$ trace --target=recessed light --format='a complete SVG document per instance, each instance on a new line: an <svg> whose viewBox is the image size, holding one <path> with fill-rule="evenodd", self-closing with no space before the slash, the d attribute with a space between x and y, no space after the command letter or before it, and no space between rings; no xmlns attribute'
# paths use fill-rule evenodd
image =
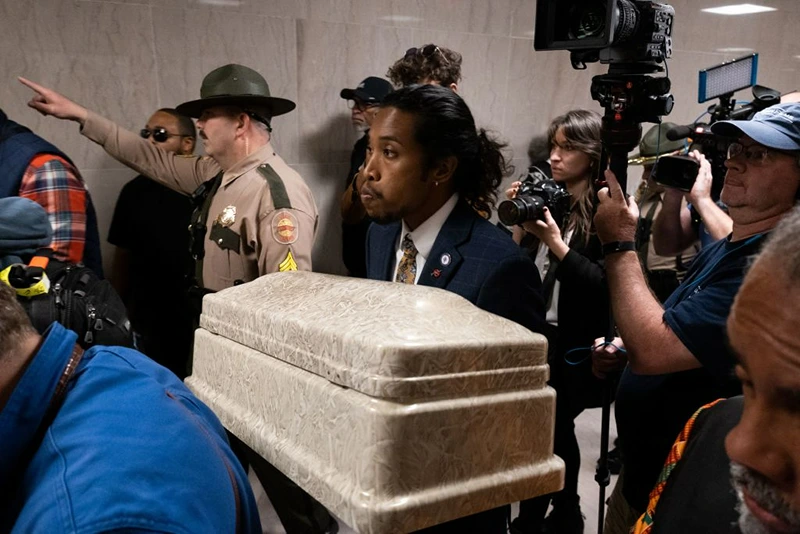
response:
<svg viewBox="0 0 800 534"><path fill-rule="evenodd" d="M737 5L719 6L721 7L701 9L701 11L715 14L728 15L735 15L752 14L765 12L776 11L776 8L751 4L735 4Z"/></svg>

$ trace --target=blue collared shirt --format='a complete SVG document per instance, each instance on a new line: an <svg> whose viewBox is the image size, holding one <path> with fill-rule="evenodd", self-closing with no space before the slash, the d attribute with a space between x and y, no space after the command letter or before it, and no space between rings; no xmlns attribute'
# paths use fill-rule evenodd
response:
<svg viewBox="0 0 800 534"><path fill-rule="evenodd" d="M237 486L242 532L261 532L257 509L245 472L229 448L221 422L172 373L136 351L118 347L94 347L85 353L71 380L62 406L40 443L35 443L34 437L74 346L76 334L55 323L46 332L39 350L27 368L0 415L0 485L9 483L9 476L25 458L26 451L36 450L31 461L23 467L20 486L1 490L15 498L0 504L0 531L25 532L90 533L129 529L146 532L236 532L236 508L233 479Z"/></svg>

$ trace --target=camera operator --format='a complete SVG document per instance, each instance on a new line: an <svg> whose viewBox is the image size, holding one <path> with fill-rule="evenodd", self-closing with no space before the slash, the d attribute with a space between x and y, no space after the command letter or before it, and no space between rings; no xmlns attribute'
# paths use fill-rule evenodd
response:
<svg viewBox="0 0 800 534"><path fill-rule="evenodd" d="M700 251L683 282L662 307L649 291L636 255L634 240L638 216L636 204L626 199L613 173L605 171L609 186L601 190L595 222L605 256L605 265L616 324L627 351L628 364L620 380L616 400L616 415L624 470L609 503L608 532L627 532L645 506L674 438L695 409L717 398L738 394L742 389L733 374L734 363L725 346L725 322L751 256L758 251L766 236L793 207L800 183L800 104L778 104L756 114L751 121L719 121L712 126L713 133L737 139L728 149L727 171L721 197L729 209L733 224L732 234ZM619 353L609 345L595 352L595 368L600 372L608 370Z"/></svg>
<svg viewBox="0 0 800 534"><path fill-rule="evenodd" d="M652 237L656 253L663 256L673 256L679 254L699 239L703 247L719 240L730 234L733 224L731 218L712 197L711 193L713 180L711 166L703 154L693 149L688 155L700 163L700 167L697 178L690 192L686 194L677 189L667 187L662 204L662 210L653 222ZM689 203L688 208L683 201L684 197Z"/></svg>
<svg viewBox="0 0 800 534"><path fill-rule="evenodd" d="M640 261L644 269L648 285L662 304L678 286L700 246L697 240L676 255L662 256L657 253L652 233L653 223L661 213L663 201L666 194L665 187L655 182L652 176L653 170L660 156L677 154L683 151L684 141L670 141L666 136L666 132L676 125L667 122L653 126L643 137L639 147L639 153L630 160L629 164L643 164L642 180L636 192L635 199L640 210L639 226L637 234L637 247Z"/></svg>
<svg viewBox="0 0 800 534"><path fill-rule="evenodd" d="M571 205L567 217L559 217L557 207L544 208L543 219L529 220L514 228L515 241L524 245L531 239L531 253L543 279L543 295L547 302L548 339L550 344L551 385L557 392L554 450L566 463L565 488L559 493L528 500L520 503L520 515L513 523L512 532L521 533L540 532L546 523L550 531L562 533L583 533L584 525L578 492L578 477L580 466L580 453L573 420L591 403L592 393L600 397L601 383L592 376L590 360L579 354L568 356L570 350L591 346L595 337L608 327L608 300L600 244L592 225L593 199L591 181L599 163L601 151L601 118L592 111L574 110L553 120L548 131L553 179L569 193ZM515 182L507 192L509 198L526 193L520 182ZM552 499L554 508L545 523L544 517ZM576 366L568 362L567 357L571 361L584 360Z"/></svg>

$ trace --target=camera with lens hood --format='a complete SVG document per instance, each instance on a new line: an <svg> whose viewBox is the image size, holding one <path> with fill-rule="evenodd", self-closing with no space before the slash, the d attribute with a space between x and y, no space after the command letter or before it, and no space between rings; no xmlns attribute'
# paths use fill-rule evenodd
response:
<svg viewBox="0 0 800 534"><path fill-rule="evenodd" d="M562 228L566 217L569 213L571 196L560 184L551 179L537 180L530 173L520 186L515 198L501 202L498 207L498 216L501 222L507 226L518 225L530 220L545 220L543 209L547 208L558 225Z"/></svg>

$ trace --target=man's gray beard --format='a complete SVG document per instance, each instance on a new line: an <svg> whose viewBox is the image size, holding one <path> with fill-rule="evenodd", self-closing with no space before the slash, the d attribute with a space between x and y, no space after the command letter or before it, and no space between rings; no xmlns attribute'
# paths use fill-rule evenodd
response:
<svg viewBox="0 0 800 534"><path fill-rule="evenodd" d="M762 506L766 508L772 514L794 526L800 531L800 512L789 508L787 503L782 499L779 492L764 478L741 464L731 462L731 483L737 495L738 504L736 509L739 514L738 526L742 534L772 534L772 532L755 517L744 502L743 489L747 489L749 494Z"/></svg>
<svg viewBox="0 0 800 534"><path fill-rule="evenodd" d="M368 131L369 127L366 123L357 123L353 125L353 127L357 134L362 135Z"/></svg>

